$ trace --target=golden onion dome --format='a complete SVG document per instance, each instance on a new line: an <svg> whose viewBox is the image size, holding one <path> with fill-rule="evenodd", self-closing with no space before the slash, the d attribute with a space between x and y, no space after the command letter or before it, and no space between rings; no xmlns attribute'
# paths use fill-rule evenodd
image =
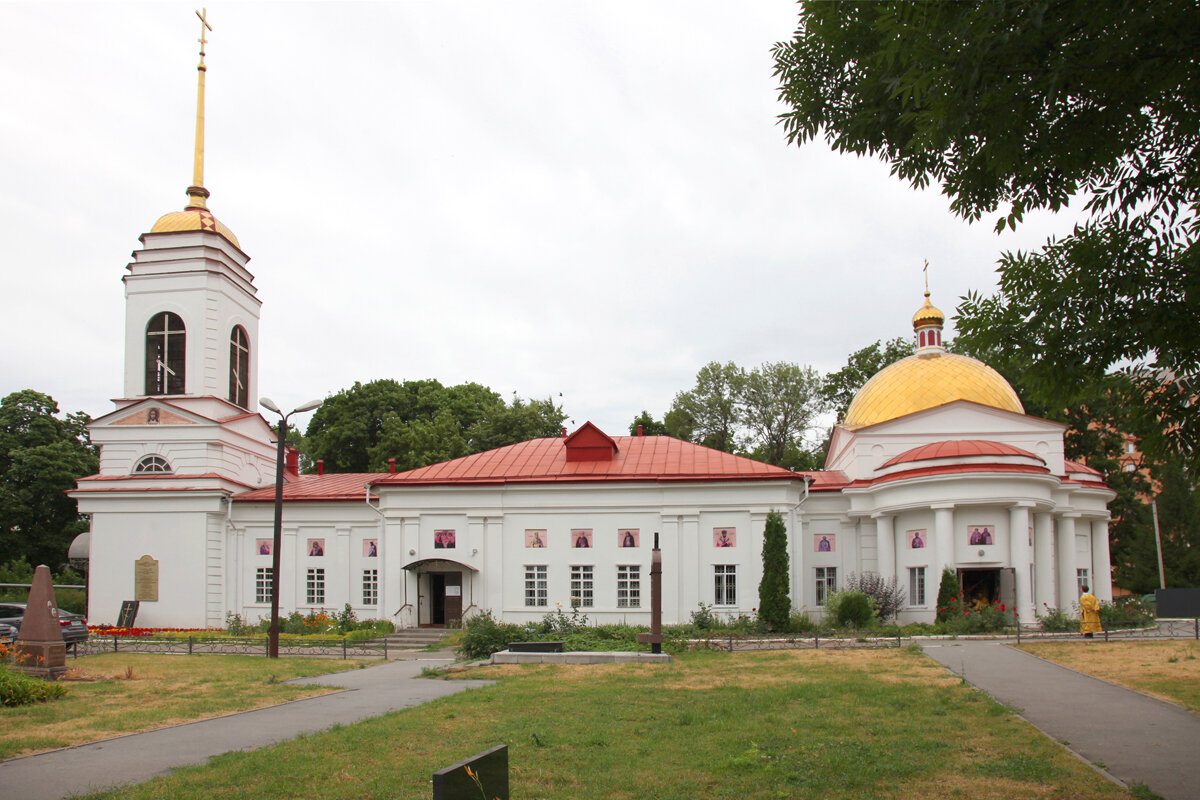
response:
<svg viewBox="0 0 1200 800"><path fill-rule="evenodd" d="M869 380L857 394L846 412L842 425L854 429L876 424L959 400L963 400L1024 415L1023 406L1009 383L996 371L979 360L965 356L948 353L940 349L908 357L883 369Z"/></svg>
<svg viewBox="0 0 1200 800"><path fill-rule="evenodd" d="M214 215L205 208L198 208L190 205L187 209L166 214L159 218L152 228L151 233L203 230L217 233L223 236L240 250L240 244L237 238L228 226L216 219Z"/></svg>
<svg viewBox="0 0 1200 800"><path fill-rule="evenodd" d="M935 324L939 326L943 326L945 321L945 317L944 313L933 305L930 300L930 293L926 290L924 304L914 315L912 320L914 329L921 327L924 325Z"/></svg>

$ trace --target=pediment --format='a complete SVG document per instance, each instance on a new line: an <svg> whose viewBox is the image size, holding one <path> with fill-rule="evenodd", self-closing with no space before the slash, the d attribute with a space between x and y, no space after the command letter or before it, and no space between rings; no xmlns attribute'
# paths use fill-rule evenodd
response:
<svg viewBox="0 0 1200 800"><path fill-rule="evenodd" d="M125 427L171 425L192 425L213 424L211 420L155 399L148 399L98 418L91 423L91 427Z"/></svg>

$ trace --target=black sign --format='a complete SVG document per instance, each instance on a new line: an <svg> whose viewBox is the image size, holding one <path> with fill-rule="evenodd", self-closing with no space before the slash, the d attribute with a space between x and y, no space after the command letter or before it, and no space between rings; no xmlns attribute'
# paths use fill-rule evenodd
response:
<svg viewBox="0 0 1200 800"><path fill-rule="evenodd" d="M1200 618L1200 588L1178 588L1174 589L1156 589L1156 618L1180 618L1191 619Z"/></svg>
<svg viewBox="0 0 1200 800"><path fill-rule="evenodd" d="M433 800L478 800L482 797L492 800L509 800L508 754L506 744L490 749L457 764L433 773Z"/></svg>
<svg viewBox="0 0 1200 800"><path fill-rule="evenodd" d="M139 608L140 602L136 601L123 601L121 605L117 626L124 628L133 628Z"/></svg>

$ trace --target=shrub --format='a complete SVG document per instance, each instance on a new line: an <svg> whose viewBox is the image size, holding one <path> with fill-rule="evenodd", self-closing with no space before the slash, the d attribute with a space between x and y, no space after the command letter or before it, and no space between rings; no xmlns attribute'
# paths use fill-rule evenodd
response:
<svg viewBox="0 0 1200 800"><path fill-rule="evenodd" d="M586 628L588 623L587 616L581 613L578 607L573 607L570 616L564 613L561 602L556 610L543 616L542 622L535 624L534 635L548 635L561 637L582 631Z"/></svg>
<svg viewBox="0 0 1200 800"><path fill-rule="evenodd" d="M496 652L505 649L509 643L522 640L525 632L520 626L499 622L492 616L490 611L484 611L467 620L464 627L463 641L457 652L463 657L473 659L485 658Z"/></svg>
<svg viewBox="0 0 1200 800"><path fill-rule="evenodd" d="M352 609L349 603L346 603L341 611L334 615L333 620L333 631L344 634L357 629L358 625L358 621L355 613Z"/></svg>
<svg viewBox="0 0 1200 800"><path fill-rule="evenodd" d="M863 629L869 626L875 614L871 598L863 592L855 590L844 590L831 593L826 600L826 610L827 618L831 619L836 626L840 628Z"/></svg>
<svg viewBox="0 0 1200 800"><path fill-rule="evenodd" d="M943 632L954 634L971 634L1004 631L1010 624L1009 614L1011 610L1003 603L988 603L982 600L967 603L961 593L950 599L947 605L939 607L939 621L937 625Z"/></svg>
<svg viewBox="0 0 1200 800"><path fill-rule="evenodd" d="M777 631L786 628L791 608L789 589L787 542L786 529L781 512L773 510L768 513L765 526L762 550L763 572L759 587L759 618L769 630Z"/></svg>
<svg viewBox="0 0 1200 800"><path fill-rule="evenodd" d="M1100 617L1103 628L1107 630L1126 628L1145 627L1151 625L1155 622L1155 615L1153 609L1143 599L1132 597L1121 599L1112 603L1101 603L1100 610Z"/></svg>
<svg viewBox="0 0 1200 800"><path fill-rule="evenodd" d="M788 632L801 634L810 633L818 628L818 624L812 620L807 611L794 611L789 618L787 629Z"/></svg>
<svg viewBox="0 0 1200 800"><path fill-rule="evenodd" d="M961 598L961 587L955 573L947 567L942 574L938 593L936 622L945 622L953 615L951 609L955 602L955 598Z"/></svg>
<svg viewBox="0 0 1200 800"><path fill-rule="evenodd" d="M702 602L698 604L698 609L691 612L691 622L693 627L697 630L709 630L714 628L718 625L719 621L717 617L713 612L713 606Z"/></svg>
<svg viewBox="0 0 1200 800"><path fill-rule="evenodd" d="M67 694L66 688L60 684L45 681L11 670L0 664L0 706L19 706L60 699Z"/></svg>
<svg viewBox="0 0 1200 800"><path fill-rule="evenodd" d="M850 573L845 582L844 590L861 592L872 599L876 616L883 622L893 619L906 602L906 587L898 586L896 577L885 578L874 572L865 572L860 575Z"/></svg>
<svg viewBox="0 0 1200 800"><path fill-rule="evenodd" d="M1079 619L1073 619L1062 609L1049 607L1046 603L1043 603L1043 612L1037 615L1042 631L1053 632L1064 632L1079 628Z"/></svg>

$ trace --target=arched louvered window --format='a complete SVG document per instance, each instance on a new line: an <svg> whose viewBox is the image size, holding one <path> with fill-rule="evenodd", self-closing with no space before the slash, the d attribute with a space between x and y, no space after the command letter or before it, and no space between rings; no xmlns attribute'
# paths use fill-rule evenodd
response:
<svg viewBox="0 0 1200 800"><path fill-rule="evenodd" d="M155 455L149 455L140 460L135 466L133 470L133 474L164 474L172 472L169 462L161 456Z"/></svg>
<svg viewBox="0 0 1200 800"><path fill-rule="evenodd" d="M151 319L146 331L145 370L145 395L162 395L183 394L185 390L185 356L186 334L182 319L176 314L162 311Z"/></svg>
<svg viewBox="0 0 1200 800"><path fill-rule="evenodd" d="M229 400L240 407L247 408L248 396L249 364L249 338L243 326L234 326L231 332L229 361L230 367L229 392Z"/></svg>

